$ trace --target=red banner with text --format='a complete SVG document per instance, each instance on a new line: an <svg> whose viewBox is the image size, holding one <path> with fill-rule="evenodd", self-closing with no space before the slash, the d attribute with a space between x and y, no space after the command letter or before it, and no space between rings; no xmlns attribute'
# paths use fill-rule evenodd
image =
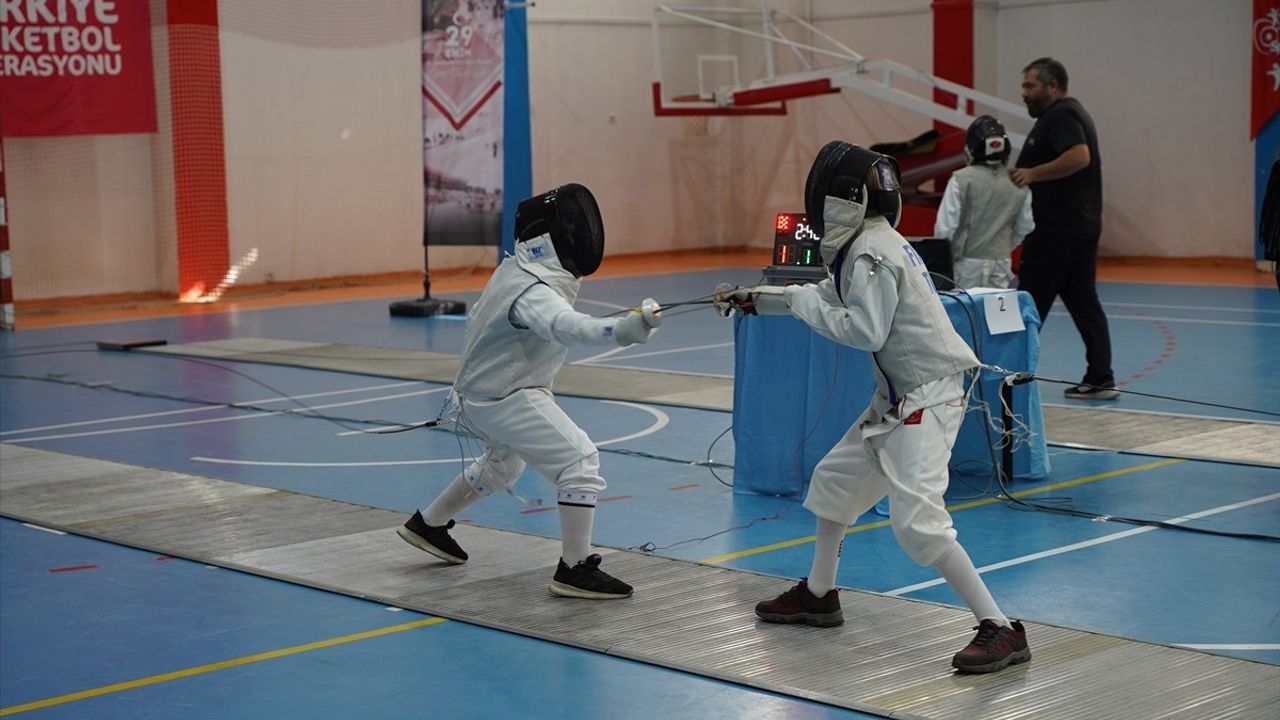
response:
<svg viewBox="0 0 1280 720"><path fill-rule="evenodd" d="M40 136L155 132L157 128L152 59L151 30L148 0L0 0L0 136Z"/></svg>
<svg viewBox="0 0 1280 720"><path fill-rule="evenodd" d="M1251 138L1255 138L1263 127L1280 108L1280 0L1254 0L1254 18L1252 30Z"/></svg>

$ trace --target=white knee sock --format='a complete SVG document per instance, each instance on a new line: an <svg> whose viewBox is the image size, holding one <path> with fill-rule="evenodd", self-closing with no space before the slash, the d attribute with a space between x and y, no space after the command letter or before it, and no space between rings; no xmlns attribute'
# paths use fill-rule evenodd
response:
<svg viewBox="0 0 1280 720"><path fill-rule="evenodd" d="M964 548L958 544L934 566L942 576L961 597L971 610L979 622L985 619L989 619L1004 627L1011 627L1009 620L1000 610Z"/></svg>
<svg viewBox="0 0 1280 720"><path fill-rule="evenodd" d="M846 525L839 522L818 518L814 551L811 568L807 582L808 589L817 597L821 597L835 587L835 582Z"/></svg>
<svg viewBox="0 0 1280 720"><path fill-rule="evenodd" d="M585 559L591 552L591 539L595 507L563 504L558 505L562 539L562 559L570 568Z"/></svg>
<svg viewBox="0 0 1280 720"><path fill-rule="evenodd" d="M464 476L461 472L435 499L429 506L421 511L425 523L430 526L439 526L444 525L457 514L484 496L474 491L466 481Z"/></svg>

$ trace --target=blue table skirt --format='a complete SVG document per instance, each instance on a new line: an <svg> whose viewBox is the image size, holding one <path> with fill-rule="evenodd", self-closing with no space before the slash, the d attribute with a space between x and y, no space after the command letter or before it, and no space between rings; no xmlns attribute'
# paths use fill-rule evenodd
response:
<svg viewBox="0 0 1280 720"><path fill-rule="evenodd" d="M802 321L790 316L735 316L735 373L733 427L735 446L734 492L788 497L802 495L815 465L840 438L868 404L874 390L869 354L836 344L809 329ZM1035 372L1039 354L1038 328L1041 323L1029 294L1018 291L1019 307L1026 330L995 335L988 333L981 297L944 294L940 296L954 327L985 363L1011 370ZM970 409L958 435L951 462L951 472L986 476L999 466L1000 376L984 369L980 386L972 393ZM1027 442L1014 446L1014 479L1044 479L1049 471L1038 386L1035 382L1013 387L1014 415L1035 433ZM979 402L988 402L995 424L987 434Z"/></svg>

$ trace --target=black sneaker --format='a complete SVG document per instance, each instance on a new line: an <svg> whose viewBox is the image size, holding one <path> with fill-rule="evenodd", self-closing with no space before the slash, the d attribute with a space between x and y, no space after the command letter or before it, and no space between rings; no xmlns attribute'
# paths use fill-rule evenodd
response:
<svg viewBox="0 0 1280 720"><path fill-rule="evenodd" d="M456 525L451 518L445 526L427 526L419 510L414 515L401 527L396 531L399 536L410 544L452 564L462 564L468 561L468 555L447 532Z"/></svg>
<svg viewBox="0 0 1280 720"><path fill-rule="evenodd" d="M1120 397L1114 380L1097 385L1092 385L1084 383L1067 388L1064 392L1064 396L1070 399L1093 400L1112 400Z"/></svg>
<svg viewBox="0 0 1280 720"><path fill-rule="evenodd" d="M837 590L833 588L821 597L815 596L807 587L807 578L801 580L799 584L773 599L760 602L755 606L755 613L763 620L774 623L800 623L817 627L834 627L844 623Z"/></svg>
<svg viewBox="0 0 1280 720"><path fill-rule="evenodd" d="M989 673L998 671L1012 664L1027 662L1031 657L1026 638L1025 629L1019 621L1011 622L1012 628L1003 627L991 620L985 619L974 629L978 631L974 639L963 649L953 657L952 666L963 673Z"/></svg>
<svg viewBox="0 0 1280 720"><path fill-rule="evenodd" d="M603 600L629 597L632 593L632 587L599 569L602 559L599 554L592 554L571 569L561 558L550 587L551 593L558 596Z"/></svg>

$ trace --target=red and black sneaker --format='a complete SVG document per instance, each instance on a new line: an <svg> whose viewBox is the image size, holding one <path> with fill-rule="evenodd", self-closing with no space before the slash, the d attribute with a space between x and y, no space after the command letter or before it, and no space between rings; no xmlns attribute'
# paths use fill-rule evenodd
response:
<svg viewBox="0 0 1280 720"><path fill-rule="evenodd" d="M760 602L755 606L755 613L763 620L774 623L799 623L817 627L834 627L844 623L837 590L833 588L821 597L815 596L807 587L807 578L801 580L797 585L773 599Z"/></svg>
<svg viewBox="0 0 1280 720"><path fill-rule="evenodd" d="M953 657L952 664L954 668L963 673L989 673L998 671L1012 664L1027 662L1031 656L1026 639L1025 630L1021 622L1013 620L1011 629L1004 627L989 619L983 619L976 628L978 634L967 646Z"/></svg>

